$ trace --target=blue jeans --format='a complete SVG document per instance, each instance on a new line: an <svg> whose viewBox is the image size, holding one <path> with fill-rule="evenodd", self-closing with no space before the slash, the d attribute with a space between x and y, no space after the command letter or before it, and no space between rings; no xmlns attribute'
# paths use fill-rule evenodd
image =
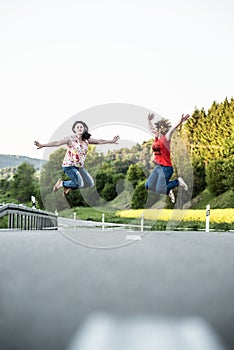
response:
<svg viewBox="0 0 234 350"><path fill-rule="evenodd" d="M94 181L92 177L90 175L85 168L81 167L70 166L66 167L63 167L63 170L66 175L71 179L69 180L63 181L63 187L68 188L75 189L89 187L93 187L94 185Z"/></svg>
<svg viewBox="0 0 234 350"><path fill-rule="evenodd" d="M170 190L179 185L179 183L178 179L173 180L169 181L173 173L173 168L174 167L170 166L157 165L152 172L148 178L145 185L147 189L160 194L168 194Z"/></svg>

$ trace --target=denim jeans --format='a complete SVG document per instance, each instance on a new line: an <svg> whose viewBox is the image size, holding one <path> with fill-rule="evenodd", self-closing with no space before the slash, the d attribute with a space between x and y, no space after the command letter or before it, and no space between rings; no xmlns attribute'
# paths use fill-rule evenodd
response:
<svg viewBox="0 0 234 350"><path fill-rule="evenodd" d="M152 172L148 178L145 185L147 189L160 194L168 194L171 189L178 186L179 184L178 178L174 180L170 181L169 181L173 173L173 167L171 166L167 166L157 165Z"/></svg>
<svg viewBox="0 0 234 350"><path fill-rule="evenodd" d="M69 180L63 181L63 186L66 188L76 189L78 188L93 187L94 185L94 181L92 177L90 175L85 168L81 167L70 166L66 167L63 167L63 170L66 175L71 179Z"/></svg>

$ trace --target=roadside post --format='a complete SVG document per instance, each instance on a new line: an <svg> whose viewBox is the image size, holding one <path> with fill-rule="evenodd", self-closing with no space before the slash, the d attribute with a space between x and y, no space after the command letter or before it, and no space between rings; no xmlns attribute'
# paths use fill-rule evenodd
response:
<svg viewBox="0 0 234 350"><path fill-rule="evenodd" d="M209 232L209 228L210 216L210 205L208 205L210 204L206 205L206 232Z"/></svg>

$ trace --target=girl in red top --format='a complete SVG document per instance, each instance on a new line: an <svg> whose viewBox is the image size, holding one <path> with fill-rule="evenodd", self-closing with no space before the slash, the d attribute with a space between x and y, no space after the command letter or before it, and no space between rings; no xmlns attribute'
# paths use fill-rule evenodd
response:
<svg viewBox="0 0 234 350"><path fill-rule="evenodd" d="M172 189L178 186L182 186L186 190L188 190L188 186L180 176L176 180L169 181L173 173L173 168L170 155L170 150L171 140L173 133L177 127L187 120L191 116L188 114L182 115L179 121L174 125L176 126L171 127L170 122L164 118L153 125L152 121L154 117L154 114L148 114L148 121L149 127L151 131L155 138L152 148L154 152L154 162L156 166L150 175L146 182L146 188L156 193L169 195L172 203L175 203L175 197Z"/></svg>

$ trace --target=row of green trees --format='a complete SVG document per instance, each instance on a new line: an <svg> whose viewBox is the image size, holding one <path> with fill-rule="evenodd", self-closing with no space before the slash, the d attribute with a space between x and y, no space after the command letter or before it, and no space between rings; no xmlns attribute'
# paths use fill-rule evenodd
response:
<svg viewBox="0 0 234 350"><path fill-rule="evenodd" d="M37 206L49 210L61 210L69 207L80 206L90 206L111 205L118 208L120 201L122 207L140 208L151 205L160 198L156 194L148 193L145 187L145 181L154 167L152 160L153 156L151 148L152 139L140 145L138 144L131 148L125 148L109 152L105 155L98 152L92 145L87 156L85 165L95 181L95 188L71 191L66 197L59 192L53 194L52 189L57 179L61 177L65 180L65 176L61 171L61 164L66 150L60 147L51 155L49 160L42 168L40 172L40 179L34 167L27 163L20 164L12 180L6 179L1 181L1 197L6 199L13 198L22 203L29 202L33 194L37 199ZM234 100L226 100L219 104L214 102L208 112L196 108L192 116L181 129L174 134L172 142L172 157L175 170L174 177L181 175L193 188L191 194L183 193L181 204L200 193L207 187L213 195L218 195L229 189L233 189L234 181Z"/></svg>
<svg viewBox="0 0 234 350"><path fill-rule="evenodd" d="M220 103L214 102L206 114L204 109L200 110L196 109L181 131L181 135L186 142L187 143L193 164L195 178L194 187L194 195L198 194L207 186L213 195L218 195L229 189L234 189L234 124L234 101L233 97L230 101L226 98L224 102Z"/></svg>

